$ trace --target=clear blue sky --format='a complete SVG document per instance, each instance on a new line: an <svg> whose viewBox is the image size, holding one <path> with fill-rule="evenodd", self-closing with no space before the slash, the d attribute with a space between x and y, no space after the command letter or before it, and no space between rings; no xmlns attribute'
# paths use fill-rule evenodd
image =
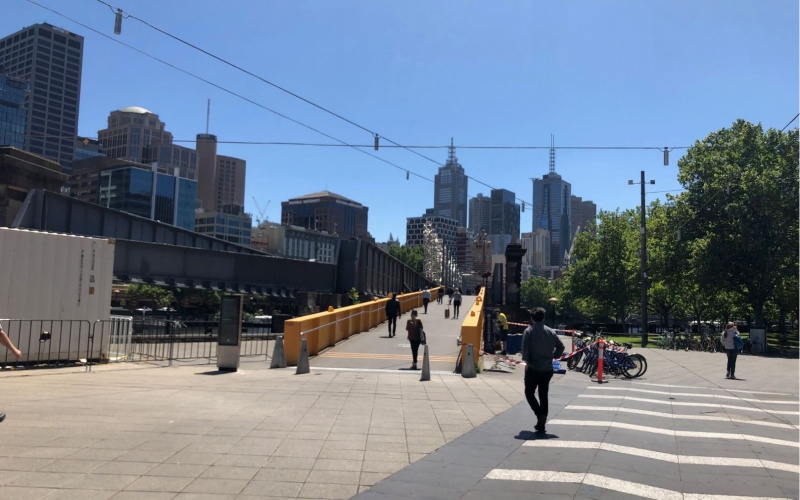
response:
<svg viewBox="0 0 800 500"><path fill-rule="evenodd" d="M377 2L370 0L232 0L110 0L112 4L211 51L403 144L445 145L454 136L457 145L548 145L551 131L561 146L686 146L740 118L781 129L798 111L798 4L796 0L612 1L524 1L412 0ZM158 113L176 139L191 139L205 130L206 98L212 98L210 131L223 140L330 142L322 137L189 77L22 0L3 0L0 34L45 21L86 37L79 134L95 137L111 110L136 104ZM370 206L369 229L378 241L386 241L390 231L405 240L405 217L417 216L433 204L433 184L415 177L406 182L404 173L350 149L221 145L218 152L247 159L247 211L256 213L253 196L268 207L269 220L279 220L281 200L326 188ZM601 209L629 208L639 203L639 189L626 184L643 170L658 183L651 190L677 189L677 150L666 168L658 151L557 151L557 171L572 183L572 193L595 201ZM128 19L119 39L351 143L371 143L369 135ZM548 151L457 151L468 174L531 201L531 178L547 173ZM114 15L95 0L38 0L105 33L112 34ZM380 150L379 156L432 178L437 166L404 150ZM522 216L522 231L531 230L530 210ZM447 150L423 151L443 162ZM470 183L470 196L489 189Z"/></svg>

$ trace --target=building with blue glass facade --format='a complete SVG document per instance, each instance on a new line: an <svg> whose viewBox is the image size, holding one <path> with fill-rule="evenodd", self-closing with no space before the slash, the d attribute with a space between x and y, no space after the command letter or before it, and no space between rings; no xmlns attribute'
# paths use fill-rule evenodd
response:
<svg viewBox="0 0 800 500"><path fill-rule="evenodd" d="M193 231L195 230L195 208L197 197L197 182L174 175L158 172L157 167L148 170L129 165L124 165L103 170L99 173L98 185L99 205L137 215Z"/></svg>
<svg viewBox="0 0 800 500"><path fill-rule="evenodd" d="M252 217L248 214L243 212L243 208L236 206L228 206L225 211L219 211L209 212L199 209L193 214L196 222L196 231L199 233L221 239L230 242L245 245L250 245L252 236Z"/></svg>
<svg viewBox="0 0 800 500"><path fill-rule="evenodd" d="M533 186L533 218L532 231L543 229L550 232L550 266L560 267L564 265L565 256L571 246L571 184L563 179L552 167L550 172L539 179L534 179Z"/></svg>
<svg viewBox="0 0 800 500"><path fill-rule="evenodd" d="M20 149L24 148L25 131L27 115L26 109L24 105L24 101L26 90L26 85L24 81L15 79L0 73L0 146L10 146Z"/></svg>

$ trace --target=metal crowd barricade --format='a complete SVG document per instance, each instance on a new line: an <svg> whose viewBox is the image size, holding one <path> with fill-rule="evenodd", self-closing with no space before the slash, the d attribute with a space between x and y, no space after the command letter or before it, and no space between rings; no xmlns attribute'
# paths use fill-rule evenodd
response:
<svg viewBox="0 0 800 500"><path fill-rule="evenodd" d="M99 348L91 343L92 325L88 320L53 320L31 319L0 319L0 323L12 342L23 352L21 360L16 360L9 350L5 350L0 356L0 366L38 366L45 367L64 366L68 364L77 362L86 363L90 360L100 358Z"/></svg>

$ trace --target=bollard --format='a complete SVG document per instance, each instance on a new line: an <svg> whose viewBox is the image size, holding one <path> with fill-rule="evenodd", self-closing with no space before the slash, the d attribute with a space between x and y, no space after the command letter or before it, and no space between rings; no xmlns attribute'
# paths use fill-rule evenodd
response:
<svg viewBox="0 0 800 500"><path fill-rule="evenodd" d="M572 348L571 353L574 353L575 349L575 330L573 329L571 333L572 337Z"/></svg>
<svg viewBox="0 0 800 500"><path fill-rule="evenodd" d="M303 338L301 341L300 353L297 365L296 374L306 374L310 373L309 357L308 352L307 339Z"/></svg>
<svg viewBox="0 0 800 500"><path fill-rule="evenodd" d="M604 343L602 339L598 342L598 358L597 379L597 383L602 385L603 381L603 370L604 348Z"/></svg>
<svg viewBox="0 0 800 500"><path fill-rule="evenodd" d="M472 344L467 344L465 357L462 364L462 378L476 378L476 371L474 353Z"/></svg>
<svg viewBox="0 0 800 500"><path fill-rule="evenodd" d="M430 373L429 354L428 345L426 344L423 346L424 350L422 367L422 371L420 381L430 381Z"/></svg>
<svg viewBox="0 0 800 500"><path fill-rule="evenodd" d="M270 368L286 368L287 366L284 349L283 336L277 336L271 362Z"/></svg>

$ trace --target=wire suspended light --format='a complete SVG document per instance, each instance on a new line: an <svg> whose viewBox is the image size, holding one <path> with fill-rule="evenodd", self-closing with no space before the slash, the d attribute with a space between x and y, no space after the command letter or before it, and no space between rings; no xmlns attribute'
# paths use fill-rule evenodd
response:
<svg viewBox="0 0 800 500"><path fill-rule="evenodd" d="M377 151L379 150L379 136L376 132L374 139L374 150Z"/></svg>
<svg viewBox="0 0 800 500"><path fill-rule="evenodd" d="M122 9L118 8L115 14L114 34L119 35L121 34L122 21L123 17L123 13Z"/></svg>
<svg viewBox="0 0 800 500"><path fill-rule="evenodd" d="M669 149L666 147L664 147L664 166L668 166L669 164Z"/></svg>
<svg viewBox="0 0 800 500"><path fill-rule="evenodd" d="M409 180L410 178L410 172L408 171L406 171L406 180Z"/></svg>
<svg viewBox="0 0 800 500"><path fill-rule="evenodd" d="M521 212L525 213L525 202L523 201L521 205Z"/></svg>

